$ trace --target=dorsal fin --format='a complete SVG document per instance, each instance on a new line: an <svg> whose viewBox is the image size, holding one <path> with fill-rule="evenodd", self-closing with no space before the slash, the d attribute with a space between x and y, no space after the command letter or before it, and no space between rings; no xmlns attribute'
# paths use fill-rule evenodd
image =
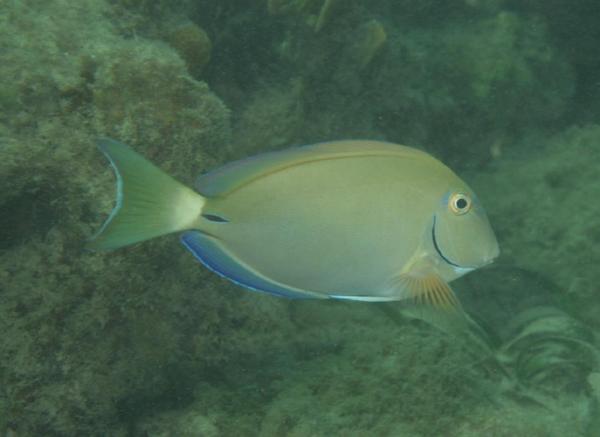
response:
<svg viewBox="0 0 600 437"><path fill-rule="evenodd" d="M335 159L347 157L357 157L373 155L389 155L405 157L410 156L430 156L420 150L385 142L360 140L345 140L320 143L314 145L297 147L280 151L270 152L229 163L219 168L200 176L196 183L196 189L203 195L209 197L222 196L256 179L285 169L294 166L310 162L327 159Z"/></svg>

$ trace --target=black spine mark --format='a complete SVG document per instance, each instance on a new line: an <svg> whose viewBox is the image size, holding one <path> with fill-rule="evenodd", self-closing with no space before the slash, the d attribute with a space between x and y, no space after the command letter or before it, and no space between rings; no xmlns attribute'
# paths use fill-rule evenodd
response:
<svg viewBox="0 0 600 437"><path fill-rule="evenodd" d="M212 222L221 223L225 223L229 222L228 220L220 216L212 214L202 214L202 217Z"/></svg>

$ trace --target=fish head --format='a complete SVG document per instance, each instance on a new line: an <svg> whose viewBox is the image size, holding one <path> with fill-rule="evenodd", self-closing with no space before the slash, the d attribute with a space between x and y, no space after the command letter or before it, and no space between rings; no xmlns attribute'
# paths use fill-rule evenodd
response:
<svg viewBox="0 0 600 437"><path fill-rule="evenodd" d="M462 274L492 262L499 254L499 246L496 238L483 207L474 193L467 186L462 186L456 189L451 189L442 196L434 214L431 232L431 238L434 250L444 263L449 264L457 274Z"/></svg>

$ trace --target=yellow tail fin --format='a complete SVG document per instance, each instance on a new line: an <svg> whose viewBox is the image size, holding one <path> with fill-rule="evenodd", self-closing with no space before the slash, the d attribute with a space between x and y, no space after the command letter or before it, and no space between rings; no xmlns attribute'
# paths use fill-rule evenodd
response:
<svg viewBox="0 0 600 437"><path fill-rule="evenodd" d="M202 196L177 181L140 155L126 145L110 139L99 139L97 145L109 160L115 172L117 180L117 195L116 204L109 217L96 235L92 238L87 247L94 250L108 250L142 241L173 232L194 228L200 216L205 200Z"/></svg>

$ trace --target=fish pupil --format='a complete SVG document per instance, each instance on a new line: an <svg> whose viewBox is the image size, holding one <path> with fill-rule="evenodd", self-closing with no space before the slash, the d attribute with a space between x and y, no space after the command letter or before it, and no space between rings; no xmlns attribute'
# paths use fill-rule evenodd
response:
<svg viewBox="0 0 600 437"><path fill-rule="evenodd" d="M457 209L461 210L467 207L468 203L466 199L462 198L458 198L460 199L457 199L455 204Z"/></svg>

